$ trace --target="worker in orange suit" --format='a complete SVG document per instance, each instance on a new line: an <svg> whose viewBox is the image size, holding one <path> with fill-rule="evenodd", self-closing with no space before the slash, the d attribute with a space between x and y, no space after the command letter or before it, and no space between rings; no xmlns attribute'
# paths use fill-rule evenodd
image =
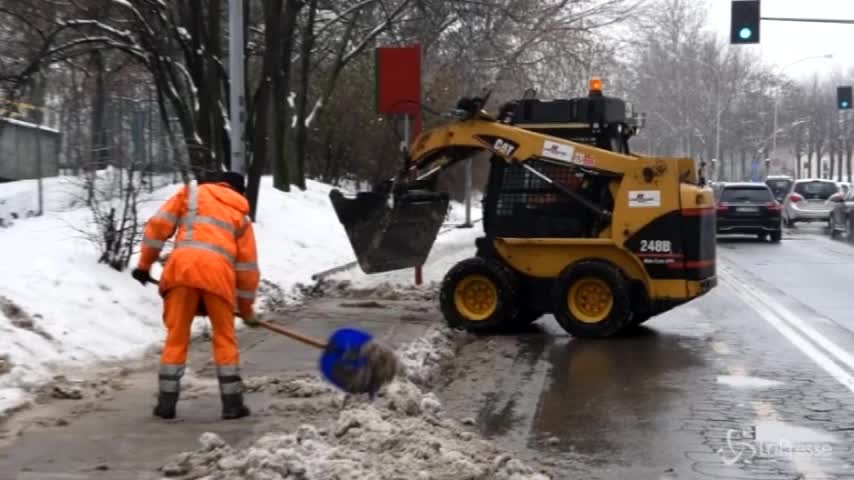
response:
<svg viewBox="0 0 854 480"><path fill-rule="evenodd" d="M160 361L158 402L153 415L168 419L174 418L187 356L193 318L203 308L211 321L213 355L216 365L221 397L223 419L243 418L251 413L242 400L244 387L239 370L239 353L234 327L234 309L249 326L256 326L253 304L260 278L254 233L244 192L244 176L233 172L218 172L198 182L189 183L168 199L145 225L139 262L131 275L144 285L152 280L149 271L167 240L175 234L174 249L168 257L159 282L159 290L164 299L164 318L167 334Z"/></svg>

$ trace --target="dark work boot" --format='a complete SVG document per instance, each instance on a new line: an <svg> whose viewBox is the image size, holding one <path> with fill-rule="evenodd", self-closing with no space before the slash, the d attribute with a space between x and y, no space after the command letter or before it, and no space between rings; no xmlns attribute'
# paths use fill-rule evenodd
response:
<svg viewBox="0 0 854 480"><path fill-rule="evenodd" d="M174 419L176 415L176 406L178 399L178 393L160 393L158 396L158 402L153 411L154 415L164 419Z"/></svg>
<svg viewBox="0 0 854 480"><path fill-rule="evenodd" d="M222 418L227 420L245 417L250 415L250 410L244 405L243 398L244 386L240 374L238 365L217 365L217 371L222 403Z"/></svg>
<svg viewBox="0 0 854 480"><path fill-rule="evenodd" d="M250 415L250 409L244 405L242 394L233 394L229 395L221 395L222 405L222 418L226 420L242 418Z"/></svg>
<svg viewBox="0 0 854 480"><path fill-rule="evenodd" d="M152 413L156 416L165 419L173 419L176 415L176 406L180 392L180 382L185 368L183 364L161 364L158 375L159 382L158 383L159 389L158 402Z"/></svg>

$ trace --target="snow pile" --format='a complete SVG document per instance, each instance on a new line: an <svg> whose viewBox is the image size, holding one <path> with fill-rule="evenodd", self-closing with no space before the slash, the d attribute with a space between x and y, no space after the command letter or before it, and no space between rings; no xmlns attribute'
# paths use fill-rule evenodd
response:
<svg viewBox="0 0 854 480"><path fill-rule="evenodd" d="M431 393L424 393L419 383L425 388L452 359L462 342L467 341L468 336L435 326L426 337L411 343L398 350L406 374L386 387L376 402L361 401L349 406L339 398L343 410L324 429L306 423L290 433L268 433L244 449L232 447L218 436L208 432L200 437L201 449L176 455L161 470L164 475L189 479L213 478L222 479L276 479L357 480L400 478L453 480L464 479L538 480L549 478L497 449L492 443L477 437L461 423L446 416L438 399ZM329 393L324 389L305 388L320 395Z"/></svg>

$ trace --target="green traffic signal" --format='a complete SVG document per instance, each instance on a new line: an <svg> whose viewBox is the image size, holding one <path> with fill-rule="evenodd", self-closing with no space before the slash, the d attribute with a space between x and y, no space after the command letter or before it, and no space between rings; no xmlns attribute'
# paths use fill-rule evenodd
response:
<svg viewBox="0 0 854 480"><path fill-rule="evenodd" d="M752 44L759 43L760 39L760 0L732 0L731 5L731 32L730 44Z"/></svg>
<svg viewBox="0 0 854 480"><path fill-rule="evenodd" d="M852 102L852 86L838 86L837 89L837 105L840 110L846 110L851 108Z"/></svg>

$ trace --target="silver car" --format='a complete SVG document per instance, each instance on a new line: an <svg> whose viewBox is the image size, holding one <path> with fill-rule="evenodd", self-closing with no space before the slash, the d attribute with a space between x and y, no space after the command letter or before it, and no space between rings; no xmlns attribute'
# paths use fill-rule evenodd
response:
<svg viewBox="0 0 854 480"><path fill-rule="evenodd" d="M795 181L784 202L783 220L787 227L793 227L796 222L829 222L830 213L835 204L829 199L834 195L841 192L840 186L835 181L819 179L801 179Z"/></svg>

